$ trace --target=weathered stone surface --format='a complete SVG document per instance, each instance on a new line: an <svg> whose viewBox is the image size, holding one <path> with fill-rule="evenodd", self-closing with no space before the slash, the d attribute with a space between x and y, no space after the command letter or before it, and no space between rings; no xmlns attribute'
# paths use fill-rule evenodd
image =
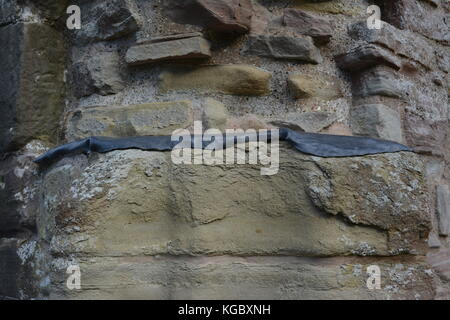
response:
<svg viewBox="0 0 450 320"><path fill-rule="evenodd" d="M311 37L307 36L273 35L254 35L249 38L243 50L243 54L272 58L276 59L295 60L316 64L320 64L323 60L320 52L314 44Z"/></svg>
<svg viewBox="0 0 450 320"><path fill-rule="evenodd" d="M321 258L271 257L166 257L156 258L152 257L122 258L106 257L95 261L83 259L80 264L83 271L82 290L69 292L65 287L65 280L61 277L54 282L51 298L90 299L234 299L244 297L250 299L382 299L417 299L418 295L423 299L431 299L435 295L432 282L435 277L426 274L427 266L424 262L403 260L398 263L385 261ZM371 263L379 265L382 273L382 290L368 290L366 285L367 277L367 269ZM64 274L62 267L55 275Z"/></svg>
<svg viewBox="0 0 450 320"><path fill-rule="evenodd" d="M224 104L214 99L209 98L205 100L203 105L204 109L204 119L208 128L218 129L222 131L226 130L226 126L229 116L228 112Z"/></svg>
<svg viewBox="0 0 450 320"><path fill-rule="evenodd" d="M406 96L405 89L401 85L394 72L388 69L376 68L368 69L352 77L352 90L354 95L360 97L377 96L375 95L397 98L401 98Z"/></svg>
<svg viewBox="0 0 450 320"><path fill-rule="evenodd" d="M187 0L183 1L173 0L168 0L163 2L167 14L174 22L198 25L217 32L232 32L245 33L250 29L253 5L251 1L243 0Z"/></svg>
<svg viewBox="0 0 450 320"><path fill-rule="evenodd" d="M0 208L0 237L6 235L25 230L34 230L36 225L35 221L39 206L39 190L38 183L39 183L37 166L31 161L35 158L47 150L46 146L38 141L33 141L28 144L20 151L10 155L0 163L0 202L2 205Z"/></svg>
<svg viewBox="0 0 450 320"><path fill-rule="evenodd" d="M170 68L161 73L161 89L163 92L172 91L197 90L204 92L216 92L235 95L245 95L254 96L265 95L270 92L270 86L269 81L271 77L270 73L249 65L210 65L212 66Z"/></svg>
<svg viewBox="0 0 450 320"><path fill-rule="evenodd" d="M297 113L291 112L293 113L288 113L283 117L275 119L270 120L270 124L280 127L286 127L296 131L313 132L319 132L333 124L337 119L336 115L331 113L323 112L309 112Z"/></svg>
<svg viewBox="0 0 450 320"><path fill-rule="evenodd" d="M17 20L18 12L19 8L16 0L2 0L4 1L0 1L0 26L1 26L13 23Z"/></svg>
<svg viewBox="0 0 450 320"><path fill-rule="evenodd" d="M397 70L399 70L401 66L401 60L395 56L387 50L374 45L365 45L356 48L349 52L348 53L336 56L335 59L337 64L340 68L349 72L356 73L361 72L361 70L373 67L379 65L383 65L391 67Z"/></svg>
<svg viewBox="0 0 450 320"><path fill-rule="evenodd" d="M315 77L299 74L292 74L289 76L288 83L290 88L295 98L311 98L315 97L326 100L332 100L337 99L343 96L339 83L338 79L331 77L321 76L323 77Z"/></svg>
<svg viewBox="0 0 450 320"><path fill-rule="evenodd" d="M440 276L447 280L450 280L450 249L447 248L443 249L438 250L440 251L430 253L426 256L428 261L432 266L434 270L436 270L439 275Z"/></svg>
<svg viewBox="0 0 450 320"><path fill-rule="evenodd" d="M83 17L83 27L79 30L74 30L75 37L74 44L83 43L91 41L113 40L130 34L138 30L139 26L139 16L126 0L112 0L93 4L81 11L86 13Z"/></svg>
<svg viewBox="0 0 450 320"><path fill-rule="evenodd" d="M37 296L37 291L36 284L34 280L35 276L32 272L30 265L26 263L32 254L36 245L36 241L27 241L26 239L18 238L0 238L0 300L7 299L29 299Z"/></svg>
<svg viewBox="0 0 450 320"><path fill-rule="evenodd" d="M450 23L447 14L439 7L434 6L425 1L411 0L401 0L397 1L383 0L377 0L376 3L381 7L383 20L388 22L401 29L408 29L423 35L434 40L440 41L446 44L450 44Z"/></svg>
<svg viewBox="0 0 450 320"><path fill-rule="evenodd" d="M168 254L177 255L305 255L309 256L350 255L386 255L412 251L417 240L426 245L422 238L427 238L430 225L426 195L417 157L411 154L400 153L348 159L321 159L303 155L291 149L283 148L281 154L280 173L269 178L260 175L259 165L231 166L172 165L169 154L131 150L98 155L86 162L66 162L54 168L46 175L43 187L46 191L43 201L44 208L38 220L39 234L51 242L53 252L71 252L92 256L124 256ZM317 206L332 214L327 215L315 208L309 196ZM343 215L345 221L332 215ZM66 232L77 227L77 232Z"/></svg>
<svg viewBox="0 0 450 320"><path fill-rule="evenodd" d="M285 26L290 28L294 28L297 33L305 35L310 36L314 39L317 44L325 44L329 42L332 36L332 30L331 25L329 20L320 17L310 13L297 9L288 8L284 10L282 19Z"/></svg>
<svg viewBox="0 0 450 320"><path fill-rule="evenodd" d="M387 23L383 23L382 29L368 29L366 20L361 22L355 23L349 26L349 33L355 40L362 40L386 47L392 50L398 55L410 58L430 69L435 69L435 53L430 43L423 38L407 30L400 30Z"/></svg>
<svg viewBox="0 0 450 320"><path fill-rule="evenodd" d="M72 140L94 136L102 136L121 137L151 135L171 135L174 130L187 127L193 122L193 114L192 103L189 101L175 101L173 102L162 102L125 106L118 106L108 107L104 106L84 108L73 112L68 121L67 136L68 140Z"/></svg>
<svg viewBox="0 0 450 320"><path fill-rule="evenodd" d="M440 185L436 187L437 205L437 211L439 219L439 231L440 235L445 236L450 235L450 188L446 185Z"/></svg>
<svg viewBox="0 0 450 320"><path fill-rule="evenodd" d="M445 143L448 133L448 121L440 120L426 119L419 115L411 109L407 109L405 117L405 138L409 146L414 148L415 151L421 153L426 154L441 155L445 154Z"/></svg>
<svg viewBox="0 0 450 320"><path fill-rule="evenodd" d="M0 151L18 149L34 138L39 138L54 141L56 137L56 132L60 116L64 106L63 94L64 90L64 50L62 38L60 34L48 26L36 23L28 24L13 24L0 28L0 41L4 48L0 52L0 88L0 112L2 116L0 120Z"/></svg>
<svg viewBox="0 0 450 320"><path fill-rule="evenodd" d="M188 38L164 41L148 44L142 44L129 48L126 54L126 62L131 65L138 65L157 62L160 61L200 59L206 59L211 57L210 45L208 41L201 37L188 37Z"/></svg>
<svg viewBox="0 0 450 320"><path fill-rule="evenodd" d="M367 136L377 138L394 141L401 143L403 141L400 115L395 111L381 104L369 104L351 108L351 120L353 133L357 135Z"/></svg>
<svg viewBox="0 0 450 320"><path fill-rule="evenodd" d="M87 58L73 64L70 76L72 80L72 85L74 89L74 93L76 97L82 97L91 95L95 93L102 95L108 95L120 92L125 86L120 68L120 58L117 52L97 52L94 56Z"/></svg>
<svg viewBox="0 0 450 320"><path fill-rule="evenodd" d="M422 174L423 170L423 165L419 158L412 153L394 153L385 155L346 159L331 159L321 158L314 161L321 171L317 172L311 171L309 175L308 193L316 205L329 213L336 215L342 215L357 225L373 225L385 230L389 230L390 243L395 245L390 247L390 253L414 251L423 245L431 226L427 190L425 180Z"/></svg>

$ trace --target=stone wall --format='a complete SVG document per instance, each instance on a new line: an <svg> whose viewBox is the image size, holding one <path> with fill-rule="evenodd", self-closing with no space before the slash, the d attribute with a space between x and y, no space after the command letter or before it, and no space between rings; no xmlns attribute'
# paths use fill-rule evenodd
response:
<svg viewBox="0 0 450 320"><path fill-rule="evenodd" d="M0 297L19 299L206 299L450 299L450 197L449 184L450 4L445 0L342 0L324 1L290 0L146 0L76 1L0 0L0 40L4 48L0 52L0 201ZM320 158L299 153L286 143L280 143L280 169L277 175L261 176L259 165L174 165L170 153L128 150L68 157L46 167L37 167L31 160L56 145L95 135L118 137L145 135L170 135L176 128L192 129L194 121L202 121L204 128L266 128L287 127L298 131L379 138L400 142L416 151L343 158ZM79 31L66 29L67 5L80 5L83 25ZM379 5L384 23L381 30L367 29L368 5ZM82 290L69 290L66 285L68 265L80 265ZM381 267L382 289L370 290L366 287L367 266Z"/></svg>

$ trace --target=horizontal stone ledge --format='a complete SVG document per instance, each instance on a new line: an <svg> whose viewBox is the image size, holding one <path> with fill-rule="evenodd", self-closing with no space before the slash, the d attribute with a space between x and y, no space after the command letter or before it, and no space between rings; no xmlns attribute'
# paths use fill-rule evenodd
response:
<svg viewBox="0 0 450 320"><path fill-rule="evenodd" d="M207 59L211 57L210 44L207 40L199 36L186 36L186 38L176 39L167 39L161 38L150 43L143 43L129 48L126 54L126 62L132 66L159 62L161 61L184 60L192 60Z"/></svg>
<svg viewBox="0 0 450 320"><path fill-rule="evenodd" d="M56 273L54 279L62 279L53 283L52 298L89 299L93 298L112 299L234 299L238 296L244 296L248 299L414 299L416 293L420 292L422 298L432 299L434 293L430 289L434 278L426 271L430 267L423 261L405 259L393 261L381 259L376 260L339 258L331 259L318 259L283 257L254 257L244 258L229 256L185 258L175 258L164 256L157 258L140 256L136 257L104 258L92 260L82 258L79 265L82 272L82 290L67 291L65 280ZM396 291L384 290L367 290L367 268L372 265L380 266L383 288L395 287ZM60 270L64 275L66 270Z"/></svg>
<svg viewBox="0 0 450 320"><path fill-rule="evenodd" d="M151 135L171 135L175 129L185 128L191 125L193 121L193 107L191 101L183 100L185 101L158 102L125 106L107 106L89 107L81 109L71 113L67 122L66 136L70 140L75 140L93 136L100 136L121 137Z"/></svg>
<svg viewBox="0 0 450 320"><path fill-rule="evenodd" d="M92 256L141 255L280 255L313 256L359 255L363 256L380 255L384 256L420 252L430 226L426 187L421 174L422 167L418 157L409 153L400 153L341 159L326 159L302 155L287 147L280 154L279 173L269 177L260 175L261 165L173 165L170 153L129 150L95 155L95 159L83 162L75 158L52 168L45 175L43 183L45 209L41 213L40 222L55 218L53 250ZM66 233L72 227L77 225L79 232ZM92 229L92 221L103 227ZM53 226L41 225L45 229Z"/></svg>
<svg viewBox="0 0 450 320"><path fill-rule="evenodd" d="M339 68L347 71L353 73L357 73L362 71L362 70L380 65L384 65L393 68L398 71L401 67L401 60L394 55L389 51L375 45L366 45L358 47L347 53L336 56L335 60Z"/></svg>
<svg viewBox="0 0 450 320"><path fill-rule="evenodd" d="M207 65L196 67L175 67L169 68L162 72L160 76L161 82L161 92L197 90L201 92L212 92L235 95L262 96L270 93L270 81L272 74L259 68L248 65Z"/></svg>

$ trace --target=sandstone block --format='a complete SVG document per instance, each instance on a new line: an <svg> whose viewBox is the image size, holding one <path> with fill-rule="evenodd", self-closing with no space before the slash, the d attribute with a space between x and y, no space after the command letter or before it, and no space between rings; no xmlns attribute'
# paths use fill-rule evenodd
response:
<svg viewBox="0 0 450 320"><path fill-rule="evenodd" d="M0 88L0 111L2 115L0 119L0 151L18 149L34 138L39 138L52 141L56 141L56 132L61 113L64 108L64 49L62 36L53 29L45 25L36 23L28 24L13 24L0 28L0 41L4 47L0 52Z"/></svg>
<svg viewBox="0 0 450 320"><path fill-rule="evenodd" d="M356 23L349 26L349 33L355 40L362 40L389 48L398 55L410 58L430 69L435 69L435 55L434 50L431 44L423 38L407 30L400 30L387 23L383 23L381 30L373 29L368 29L366 20Z"/></svg>
<svg viewBox="0 0 450 320"><path fill-rule="evenodd" d="M270 123L276 126L281 127L286 127L297 131L312 132L314 133L319 132L333 124L337 119L336 115L326 112L307 112L297 113L291 112L293 113L288 113L283 117L271 120Z"/></svg>
<svg viewBox="0 0 450 320"><path fill-rule="evenodd" d="M270 92L270 83L271 74L256 67L245 65L211 65L191 68L187 67L169 68L161 74L161 89L163 92L172 91L197 90L204 92L215 92L227 94L256 96L265 95Z"/></svg>
<svg viewBox="0 0 450 320"><path fill-rule="evenodd" d="M131 65L138 65L163 61L178 60L203 59L211 57L210 46L208 41L201 37L188 37L188 38L155 42L157 43L142 44L131 47L126 54L126 62Z"/></svg>
<svg viewBox="0 0 450 320"><path fill-rule="evenodd" d="M72 67L71 78L75 96L80 97L88 96L96 93L102 95L110 95L120 92L124 87L124 82L122 78L122 72L120 69L120 58L117 52L97 52L94 56L87 58L82 61L74 63Z"/></svg>
<svg viewBox="0 0 450 320"><path fill-rule="evenodd" d="M404 252L420 251L420 245L426 245L422 238L426 238L430 227L430 215L420 161L414 154L402 153L340 159L326 159L307 156L282 146L279 173L269 178L260 176L260 165L174 165L170 160L170 153L147 152L136 150L117 151L96 155L82 163L68 159L48 172L44 178L45 193L38 226L39 234L51 240L53 252L73 253L87 256L194 255L216 256L221 255L251 256L256 255L332 256L341 255L393 255ZM77 227L77 232L66 232Z"/></svg>
<svg viewBox="0 0 450 320"><path fill-rule="evenodd" d="M69 140L79 139L91 136L100 136L121 137L151 135L171 135L174 130L187 127L192 123L193 115L192 103L189 101L175 101L173 102L160 102L126 106L122 106L104 107L106 106L85 108L74 112L68 121L67 136Z"/></svg>
<svg viewBox="0 0 450 320"><path fill-rule="evenodd" d="M342 92L340 88L339 83L337 78L327 77L315 77L298 74L293 74L289 76L288 83L291 90L295 98L311 98L316 97L325 100L333 100L342 97Z"/></svg>
<svg viewBox="0 0 450 320"><path fill-rule="evenodd" d="M366 46L361 46L345 54L339 55L335 59L337 64L340 68L349 72L356 73L361 72L361 70L377 66L378 65L384 65L399 70L401 66L401 60L395 56L387 50L374 45L364 45Z"/></svg>
<svg viewBox="0 0 450 320"><path fill-rule="evenodd" d="M354 95L360 97L377 96L375 95L397 98L401 98L406 97L405 89L397 78L394 72L389 69L385 69L376 67L378 68L368 69L363 71L352 78L352 90Z"/></svg>
<svg viewBox="0 0 450 320"><path fill-rule="evenodd" d="M399 113L381 104L370 104L354 107L351 111L351 120L353 133L357 135L366 136L394 141L401 143L403 139L402 134L401 121Z"/></svg>
<svg viewBox="0 0 450 320"><path fill-rule="evenodd" d="M317 44L325 44L329 42L332 36L332 29L329 20L320 17L311 13L306 12L302 10L289 8L284 10L282 20L283 18L283 24L288 27L294 29L296 33L305 35L310 36L314 39Z"/></svg>
<svg viewBox="0 0 450 320"><path fill-rule="evenodd" d="M251 1L243 0L187 0L183 1L173 0L164 1L164 7L167 15L173 20L178 23L183 23L201 26L217 32L231 32L244 33L248 31L250 27L253 7Z"/></svg>
<svg viewBox="0 0 450 320"><path fill-rule="evenodd" d="M314 44L311 37L307 36L291 36L287 35L285 36L281 35L277 36L267 35L255 35L250 37L242 52L248 55L253 55L277 59L294 60L302 61L315 64L320 64L323 60L319 50Z"/></svg>
<svg viewBox="0 0 450 320"><path fill-rule="evenodd" d="M425 154L441 155L445 154L445 143L448 133L448 121L444 120L438 120L423 118L425 117L419 115L414 112L407 110L405 117L405 137L408 144L410 146L417 152Z"/></svg>

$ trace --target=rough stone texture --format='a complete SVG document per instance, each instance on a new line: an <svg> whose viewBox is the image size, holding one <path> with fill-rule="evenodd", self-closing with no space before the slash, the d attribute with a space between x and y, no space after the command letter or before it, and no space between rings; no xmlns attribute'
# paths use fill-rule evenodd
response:
<svg viewBox="0 0 450 320"><path fill-rule="evenodd" d="M395 111L381 104L370 104L354 107L351 111L351 120L353 133L357 135L366 136L394 141L401 143L403 142L402 132L400 115Z"/></svg>
<svg viewBox="0 0 450 320"><path fill-rule="evenodd" d="M306 76L299 74L291 74L288 80L290 88L295 98L310 98L315 97L326 100L333 100L342 97L342 92L337 79L332 77L318 77Z"/></svg>
<svg viewBox="0 0 450 320"><path fill-rule="evenodd" d="M36 215L39 206L38 197L39 184L38 183L38 167L31 161L37 156L46 151L47 147L38 141L32 141L21 150L9 156L0 163L0 202L2 205L0 208L0 236L11 234L20 230L34 230L36 225Z"/></svg>
<svg viewBox="0 0 450 320"><path fill-rule="evenodd" d="M325 44L329 42L332 36L332 29L329 20L322 18L310 13L301 10L295 9L286 9L283 13L283 24L288 27L294 29L297 33L306 35L310 36L314 39L317 44Z"/></svg>
<svg viewBox="0 0 450 320"><path fill-rule="evenodd" d="M360 73L352 79L353 87L353 93L355 96L364 97L373 96L377 95L395 98L401 98L405 96L404 90L399 83L395 74L391 70L379 68L375 67L377 68L367 69Z"/></svg>
<svg viewBox="0 0 450 320"><path fill-rule="evenodd" d="M366 46L361 46L345 54L339 55L335 58L337 65L344 70L357 73L364 69L370 68L379 65L385 65L393 68L397 70L401 67L400 59L392 54L387 50L374 45L364 45Z"/></svg>
<svg viewBox="0 0 450 320"><path fill-rule="evenodd" d="M88 96L95 93L103 95L108 95L118 93L124 88L125 84L122 78L122 72L119 64L120 58L117 52L97 52L94 56L85 58L81 61L74 63L70 74L75 96L80 97Z"/></svg>
<svg viewBox="0 0 450 320"><path fill-rule="evenodd" d="M366 269L374 260L302 258L288 257L256 257L252 258L238 257L187 257L166 259L147 257L129 258L103 258L97 263L85 258L81 262L86 290L79 292L64 292L64 278L55 287L53 298L92 299L142 299L146 297L153 299L238 299L244 296L253 299L355 299L416 299L419 294L421 299L432 299L434 295L433 290L433 280L436 276L428 276L426 263L418 261L402 261L398 263L378 262L382 271L385 289L371 291L364 289L367 278Z"/></svg>
<svg viewBox="0 0 450 320"><path fill-rule="evenodd" d="M127 52L126 57L126 62L131 65L137 65L157 62L160 61L166 61L184 59L182 60L199 59L206 59L211 57L210 46L208 41L201 37L189 37L183 39L163 41L149 44L143 44L131 47Z"/></svg>
<svg viewBox="0 0 450 320"><path fill-rule="evenodd" d="M366 20L349 26L349 34L357 40L363 40L368 42L386 47L393 51L397 54L411 59L425 66L430 69L436 69L436 59L434 50L430 44L431 43L424 38L407 30L400 30L387 23L383 23L381 30L373 29L368 29Z"/></svg>
<svg viewBox="0 0 450 320"><path fill-rule="evenodd" d="M250 29L253 5L251 1L243 0L187 0L183 1L173 0L168 0L164 2L166 13L170 18L178 23L184 23L196 25L218 32L230 32L245 33Z"/></svg>
<svg viewBox="0 0 450 320"><path fill-rule="evenodd" d="M305 132L319 132L333 124L337 120L336 115L325 112L305 112L301 113L289 113L282 117L275 119L273 119L269 122L272 124L279 127L286 127L296 131Z"/></svg>
<svg viewBox="0 0 450 320"><path fill-rule="evenodd" d="M439 236L437 186L449 185L448 89L450 82L450 48L447 44L449 4L443 1L384 1L382 19L388 21L380 31L366 28L368 1L352 0L314 1L244 0L114 0L79 1L84 29L78 32L65 29L66 0L0 0L0 34L19 33L22 26L42 25L46 35L29 39L55 39L54 32L64 32L67 56L59 80L42 88L33 87L52 73L22 73L24 57L33 52L24 46L23 37L14 35L2 43L0 66L1 97L14 101L16 96L25 97L27 115L41 114L62 134L31 134L33 141L15 146L16 151L0 154L0 259L0 298L39 299L177 298L280 299L450 299L449 237ZM37 169L30 159L57 144L97 133L116 136L153 133L171 134L174 128L190 128L193 121L202 121L204 128L266 129L282 125L300 131L352 135L350 126L358 106L385 105L361 125L386 121L389 110L396 110L402 122L377 127L376 135L401 131L405 142L419 153L400 153L340 159L322 159L301 154L282 142L279 174L261 177L261 165L174 165L171 154L130 150L67 157L50 167ZM126 64L126 52L130 47L178 44L194 37L207 39L211 45L209 61L180 59L133 66ZM273 57L280 49L289 55L304 54L285 42L273 49L257 49L272 55L244 54L253 38L275 39L285 37L304 43L319 63ZM287 79L295 74L311 79L310 91L323 94L322 88L340 88L340 94L331 100L314 96L295 100ZM52 90L64 85L62 72L66 69L66 98L57 103L66 120L47 108ZM66 291L67 266L80 264L82 290ZM369 291L366 286L368 265L381 266L382 290ZM287 26L288 13L298 9L306 13L301 28ZM34 53L58 61L55 46L47 43ZM106 52L117 52L111 60L99 56ZM46 64L33 57L33 69ZM11 88L33 88L32 95ZM13 113L3 110L2 124ZM82 70L75 81L73 70ZM240 144L240 151L251 150ZM122 88L114 87L121 79ZM163 105L162 101L179 101Z"/></svg>
<svg viewBox="0 0 450 320"><path fill-rule="evenodd" d="M439 219L439 230L440 235L445 236L450 235L450 188L446 185L439 185L436 190L437 200L437 211Z"/></svg>
<svg viewBox="0 0 450 320"><path fill-rule="evenodd" d="M309 186L308 193L317 206L334 215L342 215L354 223L360 225L373 225L385 230L389 230L389 239L391 243L396 243L397 247L390 247L390 252L409 252L414 246L414 241L419 247L423 241L419 239L427 236L430 226L430 210L427 198L427 191L422 174L423 166L417 156L409 153L396 153L384 156L356 158L352 160L344 159L317 159L316 164L320 170L319 174L312 171L309 175ZM405 197L409 198L414 197L413 201L405 201ZM387 188L379 188L382 183ZM399 167L402 172L398 172Z"/></svg>
<svg viewBox="0 0 450 320"><path fill-rule="evenodd" d="M445 152L445 142L448 136L448 121L437 121L429 119L424 119L410 110L407 110L405 125L405 137L409 146L413 147L416 152L426 154L443 155Z"/></svg>
<svg viewBox="0 0 450 320"><path fill-rule="evenodd" d="M0 41L4 47L0 52L0 88L0 111L2 115L0 122L0 151L20 148L33 138L37 138L54 141L58 126L58 122L64 106L63 94L64 90L63 74L64 66L64 50L61 35L46 25L35 23L28 24L13 24L0 28Z"/></svg>
<svg viewBox="0 0 450 320"><path fill-rule="evenodd" d="M271 77L270 73L254 67L246 65L213 65L211 66L205 66L190 68L181 67L168 69L161 74L161 90L164 92L170 91L197 90L205 92L216 92L228 94L256 96L269 94L270 90L269 81Z"/></svg>
<svg viewBox="0 0 450 320"><path fill-rule="evenodd" d="M317 64L323 62L320 52L314 44L311 37L307 36L285 36L281 35L277 36L255 35L257 36L251 36L244 49L243 48L243 53L247 55L253 55L277 59L294 60Z"/></svg>
<svg viewBox="0 0 450 320"><path fill-rule="evenodd" d="M76 111L71 115L68 124L67 137L71 140L85 138L91 136L102 136L121 137L151 135L171 135L174 130L190 126L193 120L192 102L188 101L175 101L171 102L150 103L137 105L105 107L105 106L87 108Z"/></svg>
<svg viewBox="0 0 450 320"><path fill-rule="evenodd" d="M82 13L87 12L83 17L83 27L79 30L73 31L74 37L73 42L76 46L87 42L94 41L113 40L130 34L138 30L140 21L139 17L132 6L130 1L126 0L112 0L103 2L87 4L87 7L82 7Z"/></svg>
<svg viewBox="0 0 450 320"><path fill-rule="evenodd" d="M224 104L214 99L209 98L204 101L204 116L206 124L208 128L212 128L222 130L226 129L229 116L226 108Z"/></svg>
<svg viewBox="0 0 450 320"><path fill-rule="evenodd" d="M450 23L446 14L437 6L430 5L430 3L426 1L412 0L401 0L397 1L383 0L377 0L376 3L381 6L382 12L383 20L387 21L392 24L401 29L408 29L423 35L431 39L439 41L448 45L450 44Z"/></svg>

